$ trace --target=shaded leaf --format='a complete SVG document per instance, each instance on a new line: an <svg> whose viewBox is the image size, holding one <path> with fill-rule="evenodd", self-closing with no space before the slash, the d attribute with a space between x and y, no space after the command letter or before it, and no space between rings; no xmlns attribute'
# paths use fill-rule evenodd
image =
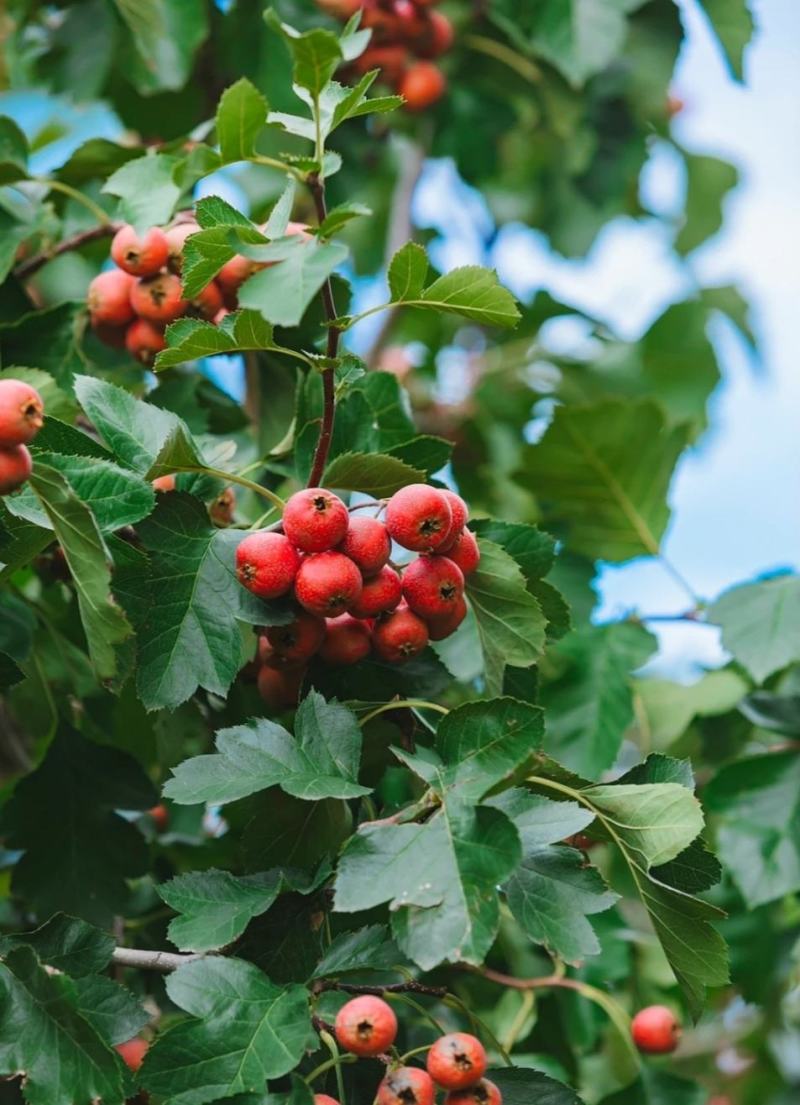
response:
<svg viewBox="0 0 800 1105"><path fill-rule="evenodd" d="M384 454L366 453L344 453L336 457L328 466L325 473L324 485L335 489L361 492L380 498L387 497L408 484L424 482L426 472L412 467L399 458Z"/></svg>
<svg viewBox="0 0 800 1105"><path fill-rule="evenodd" d="M216 116L216 132L222 158L224 162L232 162L244 160L254 153L256 138L266 122L268 107L266 100L249 80L242 78L226 89L219 101Z"/></svg>
<svg viewBox="0 0 800 1105"><path fill-rule="evenodd" d="M769 675L800 659L800 576L781 575L767 580L737 586L725 592L710 608L708 614L709 620L721 626L723 645L752 676L757 683L763 683Z"/></svg>

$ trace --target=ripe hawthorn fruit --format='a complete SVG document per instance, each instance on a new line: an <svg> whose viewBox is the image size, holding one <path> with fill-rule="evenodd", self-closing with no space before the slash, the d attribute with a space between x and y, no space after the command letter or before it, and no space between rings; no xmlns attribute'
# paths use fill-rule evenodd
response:
<svg viewBox="0 0 800 1105"><path fill-rule="evenodd" d="M374 577L364 580L361 593L358 599L350 608L350 613L357 618L372 618L396 608L401 600L402 596L402 583L400 577L395 569L387 565Z"/></svg>
<svg viewBox="0 0 800 1105"><path fill-rule="evenodd" d="M449 546L446 552L447 558L457 565L465 577L476 570L480 562L480 553L476 536L470 530L464 529L456 538L453 544Z"/></svg>
<svg viewBox="0 0 800 1105"><path fill-rule="evenodd" d="M187 238L201 229L199 225L194 220L175 224L164 232L168 245L168 251L167 266L173 273L180 274L182 270L184 246Z"/></svg>
<svg viewBox="0 0 800 1105"><path fill-rule="evenodd" d="M286 593L295 581L300 565L300 558L294 546L283 534L261 531L247 536L238 546L236 552L236 571L239 582L258 597L266 599L276 598Z"/></svg>
<svg viewBox="0 0 800 1105"><path fill-rule="evenodd" d="M318 553L332 549L344 539L349 526L349 514L342 500L328 490L321 488L308 488L292 495L286 503L283 516L283 532L294 545L305 552Z"/></svg>
<svg viewBox="0 0 800 1105"><path fill-rule="evenodd" d="M126 329L124 325L119 326L103 323L96 323L92 322L92 328L96 338L111 348L121 349L125 349Z"/></svg>
<svg viewBox="0 0 800 1105"><path fill-rule="evenodd" d="M668 1007L661 1005L653 1005L644 1008L635 1015L631 1023L631 1031L632 1039L639 1051L650 1054L666 1054L672 1052L677 1048L681 1035L681 1026L674 1014Z"/></svg>
<svg viewBox="0 0 800 1105"><path fill-rule="evenodd" d="M161 273L154 276L136 281L131 289L130 296L131 305L140 318L163 325L173 321L185 312L189 305L183 298L180 279L174 273Z"/></svg>
<svg viewBox="0 0 800 1105"><path fill-rule="evenodd" d="M446 90L447 83L443 73L436 65L429 61L418 61L407 70L399 84L398 91L405 99L405 106L411 111L422 111L440 99Z"/></svg>
<svg viewBox="0 0 800 1105"><path fill-rule="evenodd" d="M126 224L117 232L112 241L110 253L112 258L119 268L134 276L147 277L155 275L167 262L169 254L169 244L164 232L156 227L150 228L141 238L132 226Z"/></svg>
<svg viewBox="0 0 800 1105"><path fill-rule="evenodd" d="M26 382L9 377L0 379L0 447L5 448L30 442L42 427L44 407L42 399L38 391Z"/></svg>
<svg viewBox="0 0 800 1105"><path fill-rule="evenodd" d="M426 618L430 640L437 641L445 639L453 634L465 619L467 612L467 604L462 595L454 605L450 612L440 617Z"/></svg>
<svg viewBox="0 0 800 1105"><path fill-rule="evenodd" d="M391 542L385 526L376 518L352 516L349 520L348 529L338 549L353 560L365 577L375 576L387 564L391 551Z"/></svg>
<svg viewBox="0 0 800 1105"><path fill-rule="evenodd" d="M502 1105L502 1096L498 1087L488 1079L482 1079L473 1085L460 1090L454 1090L446 1095L444 1105Z"/></svg>
<svg viewBox="0 0 800 1105"><path fill-rule="evenodd" d="M125 346L129 353L142 363L148 365L152 363L157 353L166 348L163 330L156 325L144 318L139 318L128 327L125 336Z"/></svg>
<svg viewBox="0 0 800 1105"><path fill-rule="evenodd" d="M100 272L88 285L87 300L92 325L96 328L103 324L114 326L123 326L134 318L134 311L130 300L131 290L135 281L131 275L118 269Z"/></svg>
<svg viewBox="0 0 800 1105"><path fill-rule="evenodd" d="M385 518L390 537L403 547L417 552L429 552L439 548L448 536L452 522L452 512L447 498L437 489L424 484L413 484L405 487L394 494L387 504Z"/></svg>
<svg viewBox="0 0 800 1105"><path fill-rule="evenodd" d="M414 1067L401 1067L388 1073L379 1086L376 1098L376 1105L434 1105L435 1095L435 1086L429 1075L424 1070Z"/></svg>
<svg viewBox="0 0 800 1105"><path fill-rule="evenodd" d="M362 577L356 565L342 553L334 551L326 551L307 556L300 565L295 582L295 594L299 603L311 613L330 618L337 617L356 603L362 591Z"/></svg>
<svg viewBox="0 0 800 1105"><path fill-rule="evenodd" d="M339 1105L339 1103L333 1098L326 1094L315 1094L313 1098L314 1105Z"/></svg>
<svg viewBox="0 0 800 1105"><path fill-rule="evenodd" d="M317 5L320 9L337 18L346 20L352 17L355 13L361 9L364 0L316 0Z"/></svg>
<svg viewBox="0 0 800 1105"><path fill-rule="evenodd" d="M324 640L318 653L324 662L333 666L349 665L357 663L368 656L371 650L371 633L368 625L363 621L346 613L336 618L328 620Z"/></svg>
<svg viewBox="0 0 800 1105"><path fill-rule="evenodd" d="M160 492L169 492L175 490L176 486L176 478L174 474L168 474L152 479L151 484L154 490Z"/></svg>
<svg viewBox="0 0 800 1105"><path fill-rule="evenodd" d="M430 1048L427 1058L427 1070L433 1080L444 1089L453 1090L468 1088L482 1078L487 1068L487 1057L483 1046L475 1036L465 1033L453 1033L440 1037Z"/></svg>
<svg viewBox="0 0 800 1105"><path fill-rule="evenodd" d="M449 546L453 544L463 530L468 518L468 507L461 497L449 489L442 489L441 493L445 496L450 506L452 519L450 528L446 537L438 551L445 552Z"/></svg>
<svg viewBox="0 0 800 1105"><path fill-rule="evenodd" d="M403 596L410 609L424 619L444 617L452 613L464 592L464 578L460 569L454 562L444 555L436 556L420 556L405 568L402 582Z"/></svg>
<svg viewBox="0 0 800 1105"><path fill-rule="evenodd" d="M169 812L167 806L161 803L149 809L148 814L153 821L158 832L163 833L169 825Z"/></svg>
<svg viewBox="0 0 800 1105"><path fill-rule="evenodd" d="M135 1072L140 1069L149 1048L148 1042L140 1037L136 1037L132 1039L119 1044L115 1045L115 1049L119 1054L129 1069Z"/></svg>
<svg viewBox="0 0 800 1105"><path fill-rule="evenodd" d="M447 52L453 45L455 37L455 30L449 19L440 12L434 11L429 13L428 24L417 47L418 56L428 59L435 58Z"/></svg>
<svg viewBox="0 0 800 1105"><path fill-rule="evenodd" d="M401 79L409 60L408 52L405 46L401 44L389 44L380 46L369 47L362 55L353 62L353 68L356 73L361 75L374 69L380 69L385 80L393 84Z"/></svg>
<svg viewBox="0 0 800 1105"><path fill-rule="evenodd" d="M326 636L326 628L323 620L301 610L293 622L285 625L267 627L264 635L277 658L289 664L305 661L318 651Z"/></svg>
<svg viewBox="0 0 800 1105"><path fill-rule="evenodd" d="M394 1043L397 1034L398 1024L394 1011L384 999L371 995L361 995L347 1002L338 1012L335 1019L335 1033L338 1043L347 1050L359 1056L375 1056L384 1052Z"/></svg>
<svg viewBox="0 0 800 1105"><path fill-rule="evenodd" d="M30 476L32 469L32 458L25 445L18 445L7 448L0 448L0 496L11 493L21 486Z"/></svg>
<svg viewBox="0 0 800 1105"><path fill-rule="evenodd" d="M304 672L303 667L287 668L277 668L265 663L258 671L257 682L257 689L262 699L268 707L274 710L284 710L289 709L297 705Z"/></svg>
<svg viewBox="0 0 800 1105"><path fill-rule="evenodd" d="M224 264L217 274L215 279L221 290L227 306L235 306L237 291L250 276L264 266L240 254L236 254L233 258Z"/></svg>
<svg viewBox="0 0 800 1105"><path fill-rule="evenodd" d="M187 313L201 317L208 320L213 320L224 307L222 292L215 281L210 281L195 297L188 301Z"/></svg>
<svg viewBox="0 0 800 1105"><path fill-rule="evenodd" d="M373 630L373 648L380 658L391 663L401 663L407 661L420 652L427 646L429 639L428 629L424 621L403 605L396 610L379 618Z"/></svg>

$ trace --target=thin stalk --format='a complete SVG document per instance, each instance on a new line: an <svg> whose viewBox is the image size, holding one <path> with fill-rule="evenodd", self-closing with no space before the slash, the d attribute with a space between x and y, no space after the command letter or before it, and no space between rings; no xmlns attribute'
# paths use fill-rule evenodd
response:
<svg viewBox="0 0 800 1105"><path fill-rule="evenodd" d="M78 190L60 181L47 178L37 180L37 182L44 185L53 191L57 191L80 203L95 216L100 223L105 224L111 223L111 218L104 209Z"/></svg>
<svg viewBox="0 0 800 1105"><path fill-rule="evenodd" d="M362 726L381 714L388 711L407 708L428 709L436 711L444 715L450 713L449 709L436 703L420 699L405 699L403 700L396 700L382 705L374 709L360 719L359 724Z"/></svg>

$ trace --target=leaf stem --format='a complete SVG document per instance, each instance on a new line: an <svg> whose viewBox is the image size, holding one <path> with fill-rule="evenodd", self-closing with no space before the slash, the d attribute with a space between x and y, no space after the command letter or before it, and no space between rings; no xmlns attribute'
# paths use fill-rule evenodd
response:
<svg viewBox="0 0 800 1105"><path fill-rule="evenodd" d="M96 226L80 232L64 240L49 250L44 250L34 255L16 267L14 271L15 278L22 280L29 278L49 261L67 252L79 249L85 244L100 238L113 235L124 225L120 222L110 222L106 221Z"/></svg>
<svg viewBox="0 0 800 1105"><path fill-rule="evenodd" d="M325 1030L320 1033L320 1038L330 1052L333 1059L339 1099L340 1105L346 1105L345 1096L344 1083L340 1059L340 1055L335 1038L327 1031Z"/></svg>
<svg viewBox="0 0 800 1105"><path fill-rule="evenodd" d="M202 470L209 474L229 483L234 483L248 489L271 502L273 506L282 512L285 506L284 500L270 490L244 477L218 469L204 466Z"/></svg>
<svg viewBox="0 0 800 1105"><path fill-rule="evenodd" d="M467 35L463 40L463 44L472 49L494 58L515 71L526 80L535 84L540 82L542 78L542 73L538 66L525 57L504 44L487 36L479 35Z"/></svg>
<svg viewBox="0 0 800 1105"><path fill-rule="evenodd" d="M444 715L450 713L449 709L436 703L420 699L398 699L381 705L372 710L359 720L361 727L381 714L385 712L397 709L413 708L420 709L428 709L436 711Z"/></svg>
<svg viewBox="0 0 800 1105"><path fill-rule="evenodd" d="M47 178L36 178L36 182L46 186L50 190L60 192L70 198L86 207L101 224L111 224L112 220L103 208L78 190L60 181Z"/></svg>

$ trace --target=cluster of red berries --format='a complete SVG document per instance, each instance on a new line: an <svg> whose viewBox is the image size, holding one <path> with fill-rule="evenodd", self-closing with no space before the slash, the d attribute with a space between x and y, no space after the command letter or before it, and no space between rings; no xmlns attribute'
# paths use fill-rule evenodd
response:
<svg viewBox="0 0 800 1105"><path fill-rule="evenodd" d="M446 79L440 68L432 61L451 49L454 39L454 28L446 15L432 9L439 0L317 0L318 6L335 17L346 20L358 11L362 11L362 26L372 31L371 43L365 52L349 67L357 77L373 69L381 69L383 79L404 97L408 110L421 111L440 99L446 90Z"/></svg>
<svg viewBox="0 0 800 1105"><path fill-rule="evenodd" d="M485 1050L477 1037L464 1033L453 1033L438 1038L428 1051L426 1069L408 1066L391 1067L377 1089L376 1105L433 1105L438 1087L446 1091L445 1105L502 1105L502 1096L497 1086L484 1077L488 1064ZM347 1002L338 1012L335 1022L335 1035L341 1047L360 1057L375 1057L384 1054L394 1043L398 1028L397 1019L391 1007L383 999L365 994ZM316 1105L338 1105L334 1098L319 1093L314 1099Z"/></svg>
<svg viewBox="0 0 800 1105"><path fill-rule="evenodd" d="M126 348L132 356L146 364L151 364L157 353L165 348L164 332L167 325L183 316L200 318L219 323L226 314L237 307L237 291L248 277L267 265L237 254L222 267L215 277L192 300L184 297L180 276L185 240L202 228L192 219L184 219L165 229L154 227L139 235L131 225L124 225L114 236L111 246L111 257L117 267L102 272L91 282L88 292L88 305L92 327L101 340L114 348ZM307 234L303 224L289 223L286 235Z"/></svg>
<svg viewBox="0 0 800 1105"><path fill-rule="evenodd" d="M465 526L469 512L461 497L450 491L415 483L397 492L385 507L385 521L351 514L340 498L324 488L310 488L296 493L287 501L282 521L282 533L265 529L248 536L238 546L236 556L237 577L244 587L263 599L273 599L292 592L300 610L292 624L267 628L259 642L259 689L265 701L276 709L295 704L306 664L315 653L330 665L356 664L372 652L385 662L401 663L421 652L431 640L442 640L454 632L466 616L465 576L475 570L480 558L476 537ZM421 554L401 571L389 563L392 542Z"/></svg>
<svg viewBox="0 0 800 1105"><path fill-rule="evenodd" d="M5 495L19 488L30 476L32 469L32 458L26 446L36 435L43 425L44 405L41 397L37 390L25 382L11 378L0 378L0 495Z"/></svg>

